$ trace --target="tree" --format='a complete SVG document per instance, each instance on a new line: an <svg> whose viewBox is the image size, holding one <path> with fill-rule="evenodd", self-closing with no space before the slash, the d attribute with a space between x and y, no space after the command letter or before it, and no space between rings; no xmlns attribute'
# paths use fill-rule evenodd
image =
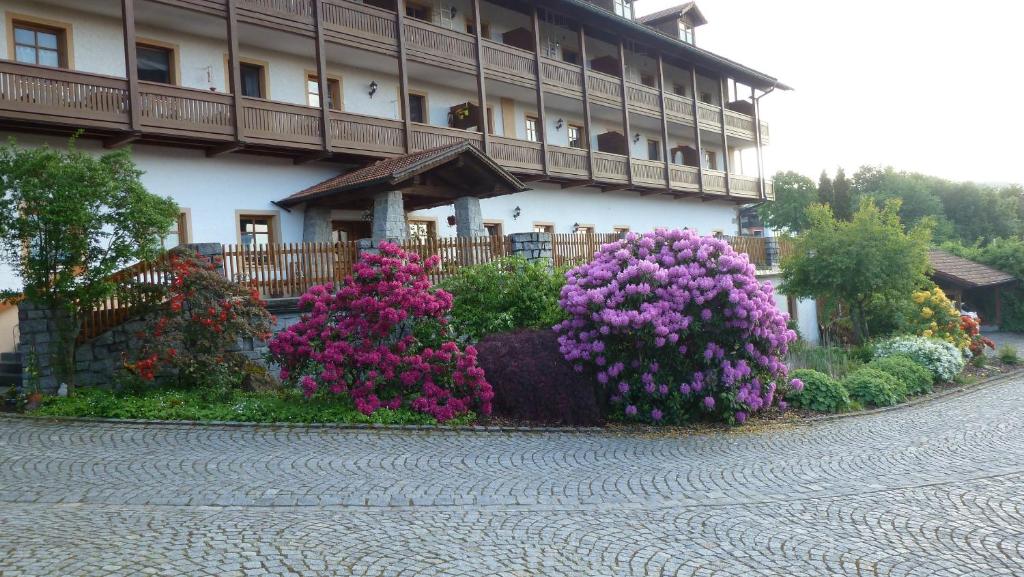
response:
<svg viewBox="0 0 1024 577"><path fill-rule="evenodd" d="M854 209L853 205L852 186L851 182L847 179L844 169L840 167L837 170L835 178L832 183L833 195L831 206L837 219L844 220L850 220Z"/></svg>
<svg viewBox="0 0 1024 577"><path fill-rule="evenodd" d="M818 192L815 184L812 180L793 171L776 173L774 181L776 200L772 202L766 202L758 207L758 212L767 227L776 230L785 230L795 233L800 233L808 227L809 223L807 210L810 206L818 201Z"/></svg>
<svg viewBox="0 0 1024 577"><path fill-rule="evenodd" d="M819 177L818 190L819 203L825 205L832 206L834 199L834 190L833 183L828 174L824 169Z"/></svg>
<svg viewBox="0 0 1024 577"><path fill-rule="evenodd" d="M854 176L854 190L858 196L870 198L880 203L892 200L900 200L900 219L910 227L928 217L938 221L946 219L942 203L935 191L937 183L942 180L914 173L898 172L891 168L862 167Z"/></svg>
<svg viewBox="0 0 1024 577"><path fill-rule="evenodd" d="M26 298L57 312L59 338L52 349L55 373L73 391L75 366L75 344L81 319L116 288L109 276L130 264L154 257L159 250L159 239L167 234L179 210L172 200L148 193L140 181L142 172L137 169L127 149L97 157L78 151L73 137L66 152L47 147L19 148L13 140L0 149L0 255L22 279Z"/></svg>
<svg viewBox="0 0 1024 577"><path fill-rule="evenodd" d="M868 321L869 307L877 303L890 303L908 299L914 290L927 285L928 253L931 237L930 221L926 221L909 231L905 230L899 219L899 201L889 201L880 209L871 200L864 200L850 222L838 221L829 207L814 205L809 211L811 226L796 242L794 255L783 261L783 282L779 292L796 297L813 298L825 297L837 301L849 310L855 341L862 344L869 336Z"/></svg>

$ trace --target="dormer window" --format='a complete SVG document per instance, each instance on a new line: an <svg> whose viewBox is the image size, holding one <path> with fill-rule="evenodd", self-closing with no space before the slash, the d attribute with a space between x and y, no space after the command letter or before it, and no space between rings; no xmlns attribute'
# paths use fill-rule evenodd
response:
<svg viewBox="0 0 1024 577"><path fill-rule="evenodd" d="M617 15L632 20L634 19L634 15L632 3L630 0L613 0L614 10Z"/></svg>
<svg viewBox="0 0 1024 577"><path fill-rule="evenodd" d="M695 39L693 26L686 22L681 20L679 23L679 32L680 40L687 43L691 44L695 43L694 39Z"/></svg>

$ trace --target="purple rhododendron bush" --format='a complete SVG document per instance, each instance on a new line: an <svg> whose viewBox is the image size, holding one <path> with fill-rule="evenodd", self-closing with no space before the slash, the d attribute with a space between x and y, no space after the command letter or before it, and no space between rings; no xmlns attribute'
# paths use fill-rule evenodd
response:
<svg viewBox="0 0 1024 577"><path fill-rule="evenodd" d="M432 291L427 271L440 263L436 256L422 262L418 255L407 253L394 244L382 243L379 255L363 254L341 286L325 285L312 287L300 300L300 307L305 313L300 321L278 334L269 344L272 359L281 366L281 379L302 386L307 397L323 390L335 395L349 395L358 410L369 415L381 408L396 409L404 407L430 415L442 423L473 410L485 415L491 412L492 390L477 362L474 347L462 350L451 338L446 319L452 305L452 295L443 291Z"/></svg>
<svg viewBox="0 0 1024 577"><path fill-rule="evenodd" d="M790 387L800 389L802 382L785 383L787 370L782 360L797 334L787 328L788 316L776 309L771 284L760 284L746 255L735 252L727 242L687 231L659 230L652 233L627 235L623 240L603 246L592 262L568 271L560 302L571 318L556 326L562 355L580 372L591 371L605 388L617 416L627 421L678 424L706 416L740 424L751 414L771 406Z"/></svg>

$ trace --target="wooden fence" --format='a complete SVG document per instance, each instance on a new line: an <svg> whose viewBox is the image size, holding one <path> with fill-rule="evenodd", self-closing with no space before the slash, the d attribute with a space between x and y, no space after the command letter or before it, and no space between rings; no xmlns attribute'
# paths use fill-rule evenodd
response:
<svg viewBox="0 0 1024 577"><path fill-rule="evenodd" d="M357 258L357 242L352 241L341 243L292 243L257 245L223 245L223 270L227 278L258 290L265 298L298 297L313 285L342 282L350 273ZM164 271L165 254L158 261L138 263L113 275L117 290L83 319L80 341L92 339L130 319L143 307L161 302L171 279ZM435 255L441 256L441 264L429 274L435 284L455 274L463 267L488 263L512 255L511 236L474 238L432 238L407 240L401 244L403 249L426 258ZM619 240L620 234L569 234L552 234L552 257L556 267L574 266L590 261L602 245ZM767 239L758 237L725 237L737 251L749 254L752 263L760 269L777 266L781 258L793 252L791 239L778 239L778 249L769 250Z"/></svg>

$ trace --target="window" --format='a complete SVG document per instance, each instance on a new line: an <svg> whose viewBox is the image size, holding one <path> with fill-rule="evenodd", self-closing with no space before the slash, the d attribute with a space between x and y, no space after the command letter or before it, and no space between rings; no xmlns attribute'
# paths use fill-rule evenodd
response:
<svg viewBox="0 0 1024 577"><path fill-rule="evenodd" d="M623 234L629 233L630 231L631 230L629 226L616 226L614 227L613 228L613 233L622 235Z"/></svg>
<svg viewBox="0 0 1024 577"><path fill-rule="evenodd" d="M409 93L409 98L410 118L411 122L422 123L427 123L427 111L426 96L422 94Z"/></svg>
<svg viewBox="0 0 1024 577"><path fill-rule="evenodd" d="M580 149L587 148L584 146L585 138L585 133L582 127L573 125L569 125L568 130L568 147Z"/></svg>
<svg viewBox="0 0 1024 577"><path fill-rule="evenodd" d="M332 110L343 110L340 79L328 77L327 91L328 103L328 108ZM306 86L307 96L307 102L309 106L320 107L319 85L318 76L314 74L307 74Z"/></svg>
<svg viewBox="0 0 1024 577"><path fill-rule="evenodd" d="M138 43L136 47L138 76L139 80L167 84L176 84L174 50L169 47Z"/></svg>
<svg viewBox="0 0 1024 577"><path fill-rule="evenodd" d="M714 104L714 100L712 95L710 92L706 92L702 91L700 94L700 101L707 104Z"/></svg>
<svg viewBox="0 0 1024 577"><path fill-rule="evenodd" d="M684 84L678 83L673 83L673 93L680 96L686 96L686 89Z"/></svg>
<svg viewBox="0 0 1024 577"><path fill-rule="evenodd" d="M503 231L503 224L499 221L485 221L484 226L487 232L488 236L495 237L500 237L504 236Z"/></svg>
<svg viewBox="0 0 1024 577"><path fill-rule="evenodd" d="M487 132L490 134L495 134L494 113L493 107L487 107Z"/></svg>
<svg viewBox="0 0 1024 577"><path fill-rule="evenodd" d="M717 156L715 152L710 150L705 149L703 152L703 156L704 168L712 170L717 170L718 163L717 162Z"/></svg>
<svg viewBox="0 0 1024 577"><path fill-rule="evenodd" d="M424 243L429 239L436 237L436 222L431 220L415 220L409 219L408 226L409 236L411 240Z"/></svg>
<svg viewBox="0 0 1024 577"><path fill-rule="evenodd" d="M633 8L631 0L613 0L615 14L631 20L633 19Z"/></svg>
<svg viewBox="0 0 1024 577"><path fill-rule="evenodd" d="M593 235L595 232L595 227L592 225L583 225L576 224L574 227L574 233L581 235Z"/></svg>
<svg viewBox="0 0 1024 577"><path fill-rule="evenodd" d="M411 2L406 2L406 16L412 18L428 22L432 22L432 8L424 5Z"/></svg>
<svg viewBox="0 0 1024 577"><path fill-rule="evenodd" d="M250 247L257 245L265 245L273 242L274 236L274 217L271 215L243 215L239 215L239 227L241 244Z"/></svg>
<svg viewBox="0 0 1024 577"><path fill-rule="evenodd" d="M165 249L170 249L181 245L186 244L190 241L188 226L188 211L182 210L179 214L175 222L167 234L162 240L162 247Z"/></svg>
<svg viewBox="0 0 1024 577"><path fill-rule="evenodd" d="M655 161L661 160L660 153L661 155L661 145L660 141L648 139L647 143L648 153L648 159Z"/></svg>
<svg viewBox="0 0 1024 577"><path fill-rule="evenodd" d="M526 133L526 140L533 142L540 142L541 134L539 131L539 120L535 117L531 116L527 116L525 121Z"/></svg>
<svg viewBox="0 0 1024 577"><path fill-rule="evenodd" d="M679 26L679 31L680 39L685 42L689 44L694 44L694 30L692 26L683 21L680 21Z"/></svg>
<svg viewBox="0 0 1024 577"><path fill-rule="evenodd" d="M656 87L656 83L654 78L652 74L641 73L640 78L643 85L650 87Z"/></svg>
<svg viewBox="0 0 1024 577"><path fill-rule="evenodd" d="M25 22L16 21L13 23L15 60L22 63L53 67L68 67L67 53L66 29L51 27Z"/></svg>
<svg viewBox="0 0 1024 577"><path fill-rule="evenodd" d="M539 233L543 233L554 234L555 228L553 224L549 223L534 223L533 228L533 232Z"/></svg>
<svg viewBox="0 0 1024 577"><path fill-rule="evenodd" d="M564 62L576 65L580 64L580 57L579 53L574 50L563 47L562 50L562 59Z"/></svg>
<svg viewBox="0 0 1024 577"><path fill-rule="evenodd" d="M476 25L475 21L467 19L466 24L466 32L472 35L476 35ZM482 38L486 39L490 39L490 26L488 22L483 22L481 30L481 34Z"/></svg>
<svg viewBox="0 0 1024 577"><path fill-rule="evenodd" d="M239 63L242 96L257 98L266 98L266 88L265 73L266 69L263 65L246 62Z"/></svg>

